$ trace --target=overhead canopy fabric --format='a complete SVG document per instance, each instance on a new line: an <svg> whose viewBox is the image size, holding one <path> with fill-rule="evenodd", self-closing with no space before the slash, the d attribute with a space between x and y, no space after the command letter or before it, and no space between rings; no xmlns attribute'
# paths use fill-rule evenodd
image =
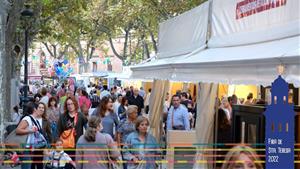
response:
<svg viewBox="0 0 300 169"><path fill-rule="evenodd" d="M250 45L233 47L215 48L207 49L191 55L185 55L174 59L160 59L152 62L130 68L133 70L132 76L136 78L154 79L167 79L177 81L186 81L223 83L232 84L246 84L269 85L275 79L278 74L277 70L277 66L281 64L285 66L286 70L283 76L287 81L297 86L300 86L300 36L296 36L291 38L287 38L280 40Z"/></svg>
<svg viewBox="0 0 300 169"><path fill-rule="evenodd" d="M280 39L293 36L300 34L300 17L299 13L300 9L300 0L225 0L213 0L212 7L212 20L211 37L208 43L208 47L220 47L244 45L263 42Z"/></svg>
<svg viewBox="0 0 300 169"><path fill-rule="evenodd" d="M168 20L160 24L159 32L158 49L158 58L163 58L176 56L180 55L187 54L197 49L201 48L205 48L206 44L207 25L208 21L209 2L206 2L201 5L195 8L178 16Z"/></svg>
<svg viewBox="0 0 300 169"><path fill-rule="evenodd" d="M207 82L234 84L244 84L269 85L278 76L277 66L281 64L285 66L286 70L283 76L285 80L297 86L300 86L300 18L299 11L300 1L298 0L235 0L212 0L211 24L211 28L206 31L211 32L211 36L205 49L195 47L193 51L185 52L177 52L186 50L188 46L183 43L184 42L191 46L188 40L183 36L186 35L194 42L189 28L181 27L186 29L179 31L176 28L186 24L185 20L178 18L193 19L187 17L189 12L194 12L192 10L179 17L167 21L160 27L159 42L159 52L156 60L132 67L132 78L155 79L166 79L176 81L184 81ZM204 10L203 18L207 18L208 11L210 3L207 2L195 9ZM199 40L199 46L204 46L203 41L207 39L202 36ZM203 29L199 29L201 35ZM179 41L182 37L183 41Z"/></svg>

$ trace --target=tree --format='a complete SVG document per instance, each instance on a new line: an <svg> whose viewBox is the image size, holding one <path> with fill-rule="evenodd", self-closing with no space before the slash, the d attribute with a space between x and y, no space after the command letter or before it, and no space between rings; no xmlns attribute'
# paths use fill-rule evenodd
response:
<svg viewBox="0 0 300 169"><path fill-rule="evenodd" d="M48 0L43 11L42 16L45 18L53 16L51 20L44 24L40 29L39 36L39 40L43 42L50 54L54 57L61 57L70 47L83 62L87 63L92 56L96 48L103 48L103 44L108 41L115 56L122 60L130 63L133 61L142 60L150 57L151 52L157 52L157 43L158 27L160 22L177 15L200 4L203 0L180 1L168 0L161 1L149 0L125 0L120 1L112 0L76 1L76 3L65 1L52 1ZM115 46L114 39L119 39L123 39L123 46L120 52ZM62 11L53 13L53 9L58 9L62 7L66 8Z"/></svg>
<svg viewBox="0 0 300 169"><path fill-rule="evenodd" d="M73 52L84 62L82 63L87 63L94 53L96 47L100 48L103 41L105 41L101 37L101 32L98 31L96 23L97 18L93 17L93 14L96 9L95 6L95 1L80 1L74 5L71 1L68 2L64 1L68 9L52 18L51 22L49 22L43 26L38 36L39 40L42 41L51 55L56 58L58 56L60 59L68 50ZM52 6L57 5L55 1L51 2ZM50 16L53 14L50 11L49 13L44 14ZM58 48L60 48L60 52L57 52ZM87 64L85 64L85 69L87 69Z"/></svg>
<svg viewBox="0 0 300 169"><path fill-rule="evenodd" d="M131 0L123 1L107 0L106 5L105 12L99 14L105 19L101 20L102 30L105 32L110 43L110 45L115 55L119 58L124 61L129 59L129 63L135 59L135 61L145 59L144 55L149 59L151 51L157 52L157 39L158 33L159 23L165 20L178 15L190 9L199 5L206 0L192 0L188 1L182 0L178 1L170 0L159 1L151 0ZM123 51L119 52L114 48L113 38L124 37ZM130 45L132 40L135 45Z"/></svg>

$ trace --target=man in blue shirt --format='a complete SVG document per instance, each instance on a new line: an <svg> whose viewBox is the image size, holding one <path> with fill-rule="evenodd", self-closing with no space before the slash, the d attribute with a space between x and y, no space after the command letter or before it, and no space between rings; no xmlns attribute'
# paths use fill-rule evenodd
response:
<svg viewBox="0 0 300 169"><path fill-rule="evenodd" d="M189 116L187 108L183 105L180 104L180 96L178 95L174 95L172 98L172 105L169 110L168 112L167 123L167 130L190 130Z"/></svg>

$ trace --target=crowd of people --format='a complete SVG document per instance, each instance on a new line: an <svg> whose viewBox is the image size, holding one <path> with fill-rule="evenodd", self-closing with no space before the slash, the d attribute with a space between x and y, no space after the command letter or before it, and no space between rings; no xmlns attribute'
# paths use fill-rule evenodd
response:
<svg viewBox="0 0 300 169"><path fill-rule="evenodd" d="M148 131L149 123L148 116L151 112L150 104L151 88L147 92L142 88L138 89L133 87L127 88L114 87L110 89L105 85L100 87L94 84L89 85L86 87L70 88L68 83L64 83L60 86L54 86L51 88L42 87L36 90L32 101L27 103L24 107L22 116L18 112L18 106L14 106L14 111L12 115L13 120L19 123L16 130L16 134L28 136L25 149L20 157L21 161L33 160L29 163L21 163L21 169L65 168L78 168L83 169L110 168L110 165L117 164L111 161L121 160L126 161L122 166L124 168L138 168L154 169L158 167L156 161L162 158L162 154L160 150L161 146L153 136ZM197 107L196 102L189 92L184 92L178 91L170 98L170 94L166 93L164 108L162 113L163 117L164 135L170 130L190 130L195 127ZM220 130L225 133L222 142L228 137L231 120L231 104L237 104L238 100L235 95L230 98L224 97L219 105L219 111L222 121L219 121L220 125ZM40 139L40 143L47 142L39 146L34 145L37 141L34 139ZM146 161L146 163L141 163L138 161ZM45 166L44 160L48 161ZM38 137L36 133L41 133Z"/></svg>
<svg viewBox="0 0 300 169"><path fill-rule="evenodd" d="M21 169L34 169L53 168L57 167L64 168L85 168L90 169L97 168L110 168L111 161L120 160L128 161L123 166L123 168L157 168L155 161L161 158L160 149L156 139L148 132L149 121L145 111L145 99L149 100L150 94L145 92L142 87L139 89L131 87L122 89L114 87L109 90L106 85L101 86L91 85L84 87L80 87L72 90L66 82L59 86L55 86L51 88L42 87L36 90L32 101L27 103L24 107L22 115L18 112L18 106L15 107L12 116L14 121L19 123L16 130L17 135L28 135L25 151L21 152L20 161L31 161L31 163L21 163ZM47 143L38 147L34 145L37 141L39 139ZM51 161L46 165L43 163L44 159ZM146 163L139 163L139 161L146 161ZM36 136L38 132L40 137ZM99 161L105 161L100 164ZM146 150L151 148L151 151Z"/></svg>

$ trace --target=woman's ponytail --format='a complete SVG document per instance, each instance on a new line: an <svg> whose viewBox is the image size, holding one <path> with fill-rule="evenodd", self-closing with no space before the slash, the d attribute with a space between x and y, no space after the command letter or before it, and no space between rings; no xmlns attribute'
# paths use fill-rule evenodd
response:
<svg viewBox="0 0 300 169"><path fill-rule="evenodd" d="M96 140L97 128L100 124L101 123L101 119L98 117L93 116L93 117L90 118L88 122L88 127L85 133L84 138L89 142L95 142Z"/></svg>

